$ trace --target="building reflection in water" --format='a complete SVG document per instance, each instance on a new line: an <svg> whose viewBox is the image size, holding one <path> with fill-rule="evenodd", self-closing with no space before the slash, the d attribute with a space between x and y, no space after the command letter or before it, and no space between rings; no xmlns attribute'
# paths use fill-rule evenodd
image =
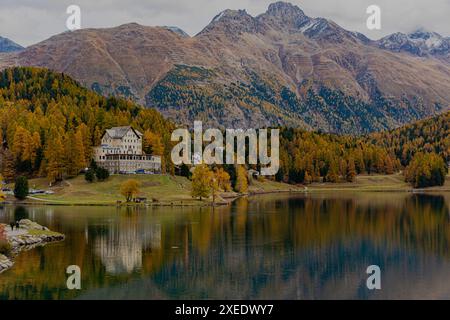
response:
<svg viewBox="0 0 450 320"><path fill-rule="evenodd" d="M156 249L161 247L161 224L142 224L143 221L134 219L131 217L126 217L118 221L114 220L110 221L104 228L103 232L96 232L90 239L93 243L93 251L101 260L105 267L107 273L116 275L117 274L130 273L141 270L142 266L143 251L148 250Z"/></svg>
<svg viewBox="0 0 450 320"><path fill-rule="evenodd" d="M15 267L0 276L0 299L64 299L68 298L133 299L308 299L449 298L450 239L449 195L426 195L399 193L324 194L270 195L240 199L230 206L217 208L154 208L130 210L104 207L54 207L54 214L47 214L45 205L35 209L27 206L29 216L37 215L35 220L67 235L65 241L25 252L17 257ZM84 291L80 292L66 290L65 268L72 263L82 267ZM378 264L383 271L382 290L378 292L368 292L365 283L367 277L365 270L371 264ZM0 207L0 221L8 222L21 213L17 206ZM33 279L33 285L29 287L29 279Z"/></svg>

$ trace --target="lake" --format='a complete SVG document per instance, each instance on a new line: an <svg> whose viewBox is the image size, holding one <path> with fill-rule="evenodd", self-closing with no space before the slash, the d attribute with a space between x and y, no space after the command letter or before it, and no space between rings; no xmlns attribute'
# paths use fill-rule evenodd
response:
<svg viewBox="0 0 450 320"><path fill-rule="evenodd" d="M437 299L450 299L450 195L425 195L406 193L360 193L341 192L302 195L274 194L240 199L228 207L212 208L181 207L133 208L66 206L0 206L0 222L6 223L21 218L28 218L66 235L65 241L46 245L22 253L16 258L14 267L0 275L0 299ZM69 290L66 286L66 268L70 265L79 265L82 273L82 290ZM371 265L378 265L381 270L381 290L368 290L366 268Z"/></svg>

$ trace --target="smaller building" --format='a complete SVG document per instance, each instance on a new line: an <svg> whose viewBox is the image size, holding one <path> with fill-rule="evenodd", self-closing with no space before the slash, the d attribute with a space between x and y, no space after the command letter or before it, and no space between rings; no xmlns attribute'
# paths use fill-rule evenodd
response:
<svg viewBox="0 0 450 320"><path fill-rule="evenodd" d="M112 174L128 174L141 173L148 174L161 172L161 157L145 154L142 149L143 138L143 134L129 126L123 127L115 127L106 130L102 137L102 141L100 146L94 148L94 159L99 166L105 168Z"/></svg>

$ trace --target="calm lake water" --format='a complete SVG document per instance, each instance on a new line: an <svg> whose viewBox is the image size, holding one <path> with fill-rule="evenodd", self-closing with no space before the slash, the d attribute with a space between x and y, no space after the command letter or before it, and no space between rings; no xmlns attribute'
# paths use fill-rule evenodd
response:
<svg viewBox="0 0 450 320"><path fill-rule="evenodd" d="M0 221L6 223L15 219L27 217L66 235L65 241L44 246L22 253L17 257L13 268L0 275L0 299L262 299L421 299L450 298L450 195L422 195L402 193L343 193L339 194L289 195L270 195L241 199L227 208L174 208L120 209L113 207L8 206L0 207ZM82 272L82 291L67 290L65 268L70 265L79 265ZM374 264L380 266L382 274L382 290L369 291L366 286L366 267Z"/></svg>

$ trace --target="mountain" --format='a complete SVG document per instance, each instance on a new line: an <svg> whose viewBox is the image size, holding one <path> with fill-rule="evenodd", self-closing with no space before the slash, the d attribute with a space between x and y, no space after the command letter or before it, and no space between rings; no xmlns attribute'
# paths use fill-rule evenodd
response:
<svg viewBox="0 0 450 320"><path fill-rule="evenodd" d="M371 40L359 33L346 30L330 20L309 17L298 7L282 1L270 5L266 12L255 17L242 10L225 10L219 14L197 35L190 37L173 27L146 27L134 23L108 29L86 29L60 34L17 53L0 57L0 68L14 65L44 67L69 74L86 86L104 95L113 94L130 98L149 107L155 107L165 115L179 122L190 124L195 120L202 120L210 126L221 127L259 127L273 125L283 125L341 133L362 133L389 129L445 111L450 107L450 59L432 50L433 54L419 56L408 51Z"/></svg>
<svg viewBox="0 0 450 320"><path fill-rule="evenodd" d="M419 56L425 56L430 55L446 57L450 55L450 38L446 38L437 33L427 31L423 29L420 29L410 34L398 33L390 35L381 39L377 42L380 47L386 49L398 52L403 51Z"/></svg>
<svg viewBox="0 0 450 320"><path fill-rule="evenodd" d="M23 47L10 40L6 38L0 37L0 53L11 52L19 51L24 49Z"/></svg>

